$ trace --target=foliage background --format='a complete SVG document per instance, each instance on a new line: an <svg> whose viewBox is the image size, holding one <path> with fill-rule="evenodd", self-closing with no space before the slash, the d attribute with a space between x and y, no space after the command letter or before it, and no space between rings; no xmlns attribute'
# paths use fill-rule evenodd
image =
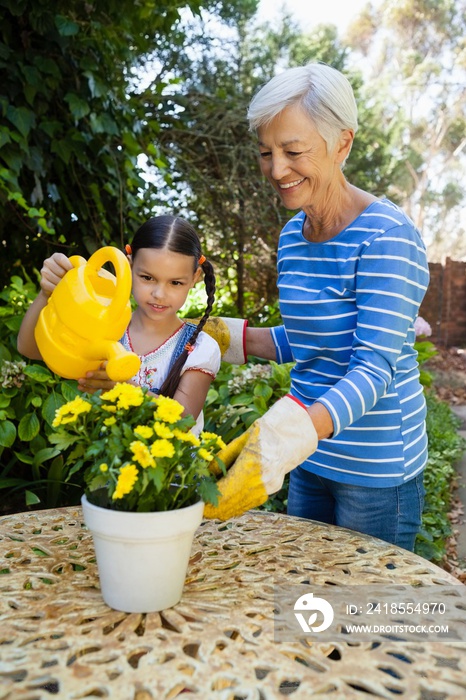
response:
<svg viewBox="0 0 466 700"><path fill-rule="evenodd" d="M288 216L259 174L254 136L248 132L245 116L248 102L259 86L280 69L312 60L322 60L346 72L355 88L360 114L360 127L345 174L356 185L389 196L406 208L424 232L432 256L466 255L463 215L466 136L464 105L466 78L466 0L404 0L400 3L380 2L376 8L369 6L342 37L331 24L307 34L286 14L272 26L256 22L258 0L138 0L94 0L84 3L73 0L0 0L0 243L6 255L0 256L0 288L22 267L30 276L55 249L87 256L104 243L122 247L149 214L175 209L191 219L197 226L221 282L220 305L225 313L247 315L259 324L276 320L275 254L279 229Z"/></svg>
<svg viewBox="0 0 466 700"><path fill-rule="evenodd" d="M167 35L179 16L178 9L187 4L181 0L141 0L136 3L125 0L64 1L1 0L0 47L0 235L3 247L9 254L0 258L2 288L16 266L21 265L30 270L57 248L68 254L76 249L85 256L104 244L123 246L127 231L133 231L141 213L145 184L138 165L138 156L142 153L157 167L159 151L153 137L158 124L147 120L136 90L137 77L161 36ZM190 7L196 12L200 2L190 0ZM156 89L164 88L160 81Z"/></svg>

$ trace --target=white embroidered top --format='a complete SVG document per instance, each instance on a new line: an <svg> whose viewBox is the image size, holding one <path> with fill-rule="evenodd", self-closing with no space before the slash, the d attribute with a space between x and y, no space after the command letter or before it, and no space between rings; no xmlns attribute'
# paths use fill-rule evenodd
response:
<svg viewBox="0 0 466 700"><path fill-rule="evenodd" d="M171 361L181 337L186 331L186 324L184 324L159 347L144 355L139 355L141 362L140 370L132 379L139 385L157 393L168 375L171 365ZM220 350L217 342L202 330L193 349L189 355L182 370L182 375L187 371L201 371L215 378L220 366L221 359ZM134 352L128 328L120 342L128 350ZM202 431L204 423L202 410L197 419L196 424L191 430L197 435Z"/></svg>

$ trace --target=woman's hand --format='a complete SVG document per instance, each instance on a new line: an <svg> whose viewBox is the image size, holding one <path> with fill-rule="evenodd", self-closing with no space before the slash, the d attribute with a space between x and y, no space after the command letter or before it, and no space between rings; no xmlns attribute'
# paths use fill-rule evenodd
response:
<svg viewBox="0 0 466 700"><path fill-rule="evenodd" d="M218 343L223 361L231 364L238 365L246 363L248 354L264 359L277 360L277 354L270 328L258 328L250 327L245 319L225 317L214 317L210 316L202 330L208 334ZM188 319L192 323L197 323L199 319Z"/></svg>
<svg viewBox="0 0 466 700"><path fill-rule="evenodd" d="M277 492L282 485L285 475L300 464L317 449L318 436L311 418L305 406L291 395L287 395L279 400L260 418L251 425L246 432L227 445L217 456L227 469L227 474L218 481L220 495L217 507L206 504L203 517L225 520L243 513L264 503L270 494Z"/></svg>

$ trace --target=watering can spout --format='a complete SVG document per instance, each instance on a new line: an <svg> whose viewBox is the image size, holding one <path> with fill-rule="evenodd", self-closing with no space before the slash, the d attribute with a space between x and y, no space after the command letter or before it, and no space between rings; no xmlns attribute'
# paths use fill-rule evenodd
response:
<svg viewBox="0 0 466 700"><path fill-rule="evenodd" d="M126 381L136 374L140 366L140 359L135 353L129 352L118 342L125 332L131 317L130 295L131 291L131 270L127 259L123 253L114 247L104 247L95 252L88 261L78 255L70 257L73 268L67 272L57 285L40 315L35 330L35 339L44 361L53 372L65 378L78 379L85 376L87 372L99 369L103 362L107 362L106 371L112 381ZM106 262L112 263L115 271L115 276L102 268Z"/></svg>

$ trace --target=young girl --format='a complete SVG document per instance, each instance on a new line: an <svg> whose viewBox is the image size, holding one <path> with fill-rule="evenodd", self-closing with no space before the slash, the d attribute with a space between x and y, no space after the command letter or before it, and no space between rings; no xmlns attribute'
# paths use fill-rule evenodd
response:
<svg viewBox="0 0 466 700"><path fill-rule="evenodd" d="M202 330L212 308L215 290L215 278L212 266L202 254L199 239L192 226L181 218L167 215L151 218L138 229L131 245L125 246L132 269L132 292L137 305L127 329L121 341L123 346L139 355L141 362L140 371L130 382L147 388L154 393L174 398L184 406L186 414L193 415L197 421L193 431L199 433L203 425L202 410L209 387L220 367L220 351L216 342ZM42 359L34 338L34 329L41 311L59 280L72 266L67 257L60 253L56 253L45 261L41 273L41 292L26 313L18 335L18 351L32 359ZM197 326L179 319L177 313L185 302L189 292L202 276L203 271L207 295L207 307L204 315ZM93 392L98 389L110 389L115 383L108 377L104 366L99 371L89 372L87 376L78 380L78 387L83 391Z"/></svg>

